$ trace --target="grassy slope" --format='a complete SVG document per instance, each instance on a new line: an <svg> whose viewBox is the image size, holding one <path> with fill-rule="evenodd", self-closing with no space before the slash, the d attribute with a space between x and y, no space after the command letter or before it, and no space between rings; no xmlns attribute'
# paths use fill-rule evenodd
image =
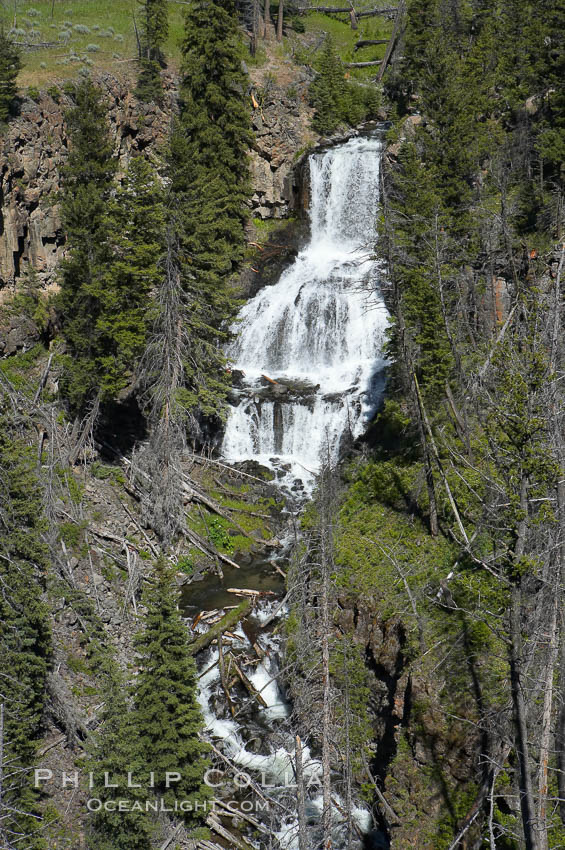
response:
<svg viewBox="0 0 565 850"><path fill-rule="evenodd" d="M23 57L24 67L20 73L19 82L22 89L28 86L45 87L56 79L67 79L77 75L81 67L85 65L95 70L107 70L121 74L131 70L136 52L134 12L139 23L140 7L136 0L30 0L16 0L16 31L13 37L17 42L48 43L53 46L24 51ZM168 51L173 67L178 63L183 24L182 5L169 3L169 30ZM2 20L7 30L14 26L14 5L3 9Z"/></svg>
<svg viewBox="0 0 565 850"><path fill-rule="evenodd" d="M49 43L48 47L36 47L23 51L24 66L18 80L23 90L28 87L47 88L53 81L75 77L84 66L101 71L105 70L121 76L128 76L134 72L137 49L134 15L139 27L140 5L136 0L14 0L0 9L0 20L16 41L34 45ZM316 57L324 33L330 33L344 62L380 59L384 54L384 46L372 46L354 52L355 41L362 38L386 38L391 32L391 20L378 17L361 19L358 31L353 31L347 21L319 13L313 13L300 19L306 25L305 37L290 32L281 51L294 55L297 61L316 66ZM183 5L174 1L169 3L169 35L167 52L172 68L178 67L183 26ZM351 76L363 79L374 76L374 69L351 70Z"/></svg>

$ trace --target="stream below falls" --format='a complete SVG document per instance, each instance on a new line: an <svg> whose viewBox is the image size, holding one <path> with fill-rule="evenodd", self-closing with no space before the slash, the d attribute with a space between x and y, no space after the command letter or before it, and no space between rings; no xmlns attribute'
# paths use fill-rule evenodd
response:
<svg viewBox="0 0 565 850"><path fill-rule="evenodd" d="M311 240L275 284L264 288L242 308L236 326L237 336L228 352L239 379L221 450L226 462L256 461L273 469L280 490L304 500L312 491L322 458L336 461L345 448L363 432L383 393L386 365L382 352L388 316L379 291L379 265L373 257L379 198L380 134L355 138L309 157ZM200 634L241 599L228 591L229 586L261 591L249 615L200 657L199 697L209 738L218 752L229 760L214 792L221 803L222 823L239 830L249 844L261 850L298 850L298 831L294 777L294 729L280 671L284 665L282 638L287 608L280 604L285 592L284 581L274 560L259 560L188 586L182 600L190 628ZM304 774L308 786L306 814L315 834L322 810L321 765L316 753L303 749ZM374 828L372 816L365 804L355 804L353 814L356 831L355 847L385 847ZM342 801L335 795L334 850L345 847ZM225 809L234 799L250 817L239 821ZM227 682L226 666L234 664L244 673ZM293 539L289 532L285 550L288 555ZM230 847L229 841L215 838L223 847ZM261 793L270 801L265 808ZM284 565L280 550L276 560Z"/></svg>

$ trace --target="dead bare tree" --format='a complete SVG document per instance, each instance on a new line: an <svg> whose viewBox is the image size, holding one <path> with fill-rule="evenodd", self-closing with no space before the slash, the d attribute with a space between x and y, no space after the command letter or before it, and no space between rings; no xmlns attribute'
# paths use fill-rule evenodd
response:
<svg viewBox="0 0 565 850"><path fill-rule="evenodd" d="M136 464L146 473L144 509L152 526L164 543L168 544L183 525L183 489L181 460L186 444L186 434L188 427L197 433L198 427L192 414L182 404L179 396L184 383L185 362L190 349L190 342L184 322L184 313L187 308L181 280L178 255L179 247L175 234L170 228L167 237L166 253L163 263L163 281L157 296L157 315L142 362L141 372L144 385L144 398L148 408L151 433L148 446L136 456Z"/></svg>
<svg viewBox="0 0 565 850"><path fill-rule="evenodd" d="M277 41L281 42L283 38L283 28L284 6L284 0L279 0L278 10L277 25Z"/></svg>

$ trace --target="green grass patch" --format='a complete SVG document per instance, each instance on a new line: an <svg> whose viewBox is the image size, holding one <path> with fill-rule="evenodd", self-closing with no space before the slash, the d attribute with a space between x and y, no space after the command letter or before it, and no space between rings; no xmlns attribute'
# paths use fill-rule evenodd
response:
<svg viewBox="0 0 565 850"><path fill-rule="evenodd" d="M85 675L91 675L92 671L87 659L81 656L71 653L69 653L66 660L67 667L74 673L81 673Z"/></svg>
<svg viewBox="0 0 565 850"><path fill-rule="evenodd" d="M188 525L223 554L231 555L237 552L248 552L253 544L253 540L238 531L237 526L257 539L268 539L272 534L266 517L270 517L271 511L278 511L282 509L282 503L278 503L274 498L259 498L252 503L242 498L249 490L249 484L230 485L230 494L218 488L212 478L205 476L200 483L213 500L229 514L229 518L220 516L200 506L192 508L187 517Z"/></svg>
<svg viewBox="0 0 565 850"><path fill-rule="evenodd" d="M26 352L20 353L4 359L0 361L0 369L4 375L14 387L28 397L31 398L35 395L39 378L41 359L45 356L46 352L45 347L38 343Z"/></svg>
<svg viewBox="0 0 565 850"><path fill-rule="evenodd" d="M81 68L96 70L109 70L115 73L118 68L127 73L135 69L137 46L134 23L134 12L139 27L139 8L127 0L48 0L36 0L32 6L36 13L30 17L30 5L16 0L16 6L2 7L0 18L6 31L13 31L15 41L38 45L48 43L49 47L23 51L24 66L18 80L20 87L35 86L44 88L53 77L72 78L77 76ZM169 3L169 35L166 52L173 67L178 66L183 28L183 8L181 4Z"/></svg>
<svg viewBox="0 0 565 850"><path fill-rule="evenodd" d="M354 62L380 60L384 57L386 45L370 46L355 50L355 44L361 40L374 39L386 39L390 37L392 30L392 22L388 19L380 16L360 19L358 31L352 30L349 21L349 15L344 15L342 20L337 16L316 12L312 12L303 17L306 33L313 34L327 34L331 36L336 50L343 62ZM377 66L365 69L347 69L351 77L362 80L375 77ZM309 49L305 51L307 62L317 69L320 50ZM304 58L299 49L297 58Z"/></svg>

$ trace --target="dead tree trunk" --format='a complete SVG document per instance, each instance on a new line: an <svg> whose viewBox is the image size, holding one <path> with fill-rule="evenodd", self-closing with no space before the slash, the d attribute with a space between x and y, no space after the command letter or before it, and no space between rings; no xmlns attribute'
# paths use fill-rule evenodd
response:
<svg viewBox="0 0 565 850"><path fill-rule="evenodd" d="M299 850L308 850L308 845L305 806L305 788L303 770L303 760L302 743L300 737L296 734L295 743L296 781L297 787L297 804L298 826L298 840Z"/></svg>
<svg viewBox="0 0 565 850"><path fill-rule="evenodd" d="M378 82L382 81L384 74L392 56L395 47L398 40L402 25L404 16L404 0L402 0L397 10L393 31L388 46L377 77Z"/></svg>
<svg viewBox="0 0 565 850"><path fill-rule="evenodd" d="M549 645L544 688L542 723L540 745L538 781L538 804L537 821L539 841L539 850L549 850L547 812L548 788L548 769L552 730L553 692L553 684L558 652L558 641L557 637L558 621L558 610L561 599L561 594L557 581L554 586L554 597L548 634L549 640Z"/></svg>
<svg viewBox="0 0 565 850"><path fill-rule="evenodd" d="M520 805L524 838L526 850L539 850L536 834L535 811L532 783L527 720L527 709L524 694L523 669L522 659L523 655L522 620L522 594L521 579L517 579L512 589L510 609L510 677L516 739L516 746L519 768ZM518 563L525 553L528 510L528 479L523 475L520 484L520 505L522 516L516 528L516 540L513 554L514 562Z"/></svg>
<svg viewBox="0 0 565 850"><path fill-rule="evenodd" d="M510 676L516 735L516 745L519 767L520 806L522 818L522 823L526 850L539 850L535 827L535 811L531 777L531 770L527 728L527 713L523 691L522 670L522 645L521 622L522 598L520 586L514 586L512 594L511 609L510 613L511 641Z"/></svg>
<svg viewBox="0 0 565 850"><path fill-rule="evenodd" d="M284 5L284 0L279 0L278 12L277 25L277 41L281 42L283 38L283 27Z"/></svg>

